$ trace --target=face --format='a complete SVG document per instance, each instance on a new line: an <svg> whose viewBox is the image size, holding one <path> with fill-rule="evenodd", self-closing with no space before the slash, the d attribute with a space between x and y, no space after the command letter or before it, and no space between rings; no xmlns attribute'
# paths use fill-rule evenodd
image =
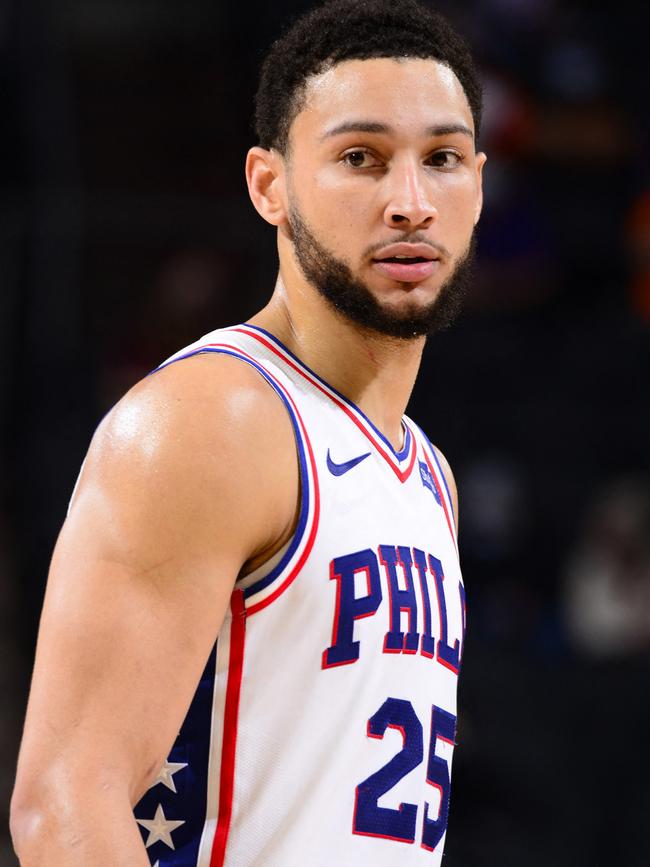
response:
<svg viewBox="0 0 650 867"><path fill-rule="evenodd" d="M472 273L474 254L473 236L465 253L455 265L433 298L429 302L413 301L406 295L400 306L383 303L363 280L355 277L349 266L321 244L294 206L289 214L295 258L303 274L334 309L363 328L396 338L407 340L434 333L450 325L459 313ZM406 259L396 259L395 263L399 268L411 269ZM406 238L407 243L413 243L413 239Z"/></svg>
<svg viewBox="0 0 650 867"><path fill-rule="evenodd" d="M382 58L341 63L309 81L304 107L295 118L290 131L290 150L285 162L285 217L279 224L285 240L285 255L291 255L306 278L337 310L364 327L401 338L420 336L448 323L457 309L470 265L473 231L481 209L481 173L485 155L475 153L472 115L460 83L448 67L431 60Z"/></svg>

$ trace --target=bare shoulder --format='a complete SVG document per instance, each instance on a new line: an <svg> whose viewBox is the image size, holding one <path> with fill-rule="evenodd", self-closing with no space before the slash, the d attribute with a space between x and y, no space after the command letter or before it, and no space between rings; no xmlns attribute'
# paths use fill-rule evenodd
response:
<svg viewBox="0 0 650 867"><path fill-rule="evenodd" d="M234 359L214 355L189 358L161 370L135 386L104 418L93 438L70 509L54 551L44 604L17 785L18 798L35 797L64 813L68 788L58 783L65 778L80 791L91 791L97 779L111 779L111 785L127 785L133 803L148 788L180 727L200 675L223 621L240 568L289 530L295 514L299 475L292 426L282 403L258 373Z"/></svg>
<svg viewBox="0 0 650 867"><path fill-rule="evenodd" d="M246 363L225 355L205 354L191 357L164 367L137 383L110 411L98 429L99 439L107 446L126 446L147 454L158 454L161 448L183 452L193 442L204 445L205 453L212 452L211 443L232 448L246 448L255 440L258 450L274 444L271 437L258 438L259 432L276 433L275 428L290 428L287 415L274 392L261 376Z"/></svg>
<svg viewBox="0 0 650 867"><path fill-rule="evenodd" d="M246 364L223 355L198 355L164 367L135 385L104 418L93 437L71 508L71 517L84 502L110 499L119 505L120 523L142 526L144 520L151 530L158 517L161 532L197 533L196 520L198 513L208 535L216 524L229 527L233 515L247 516L248 540L243 526L233 525L242 537L242 555L246 560L249 548L264 547L267 540L254 536L282 534L284 522L292 519L298 482L294 438L289 416L277 396L260 375Z"/></svg>
<svg viewBox="0 0 650 867"><path fill-rule="evenodd" d="M437 457L448 487L451 497L456 525L458 528L458 498L456 482L450 465L442 451L436 446L431 444Z"/></svg>

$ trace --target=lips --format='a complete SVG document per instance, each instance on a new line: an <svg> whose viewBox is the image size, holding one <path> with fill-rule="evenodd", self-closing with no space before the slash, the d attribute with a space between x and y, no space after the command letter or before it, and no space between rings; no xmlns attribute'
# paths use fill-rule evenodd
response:
<svg viewBox="0 0 650 867"><path fill-rule="evenodd" d="M377 260L373 261L372 267L390 279L408 283L414 283L421 282L432 276L439 266L439 260L418 260L402 262L391 259L387 260Z"/></svg>
<svg viewBox="0 0 650 867"><path fill-rule="evenodd" d="M420 282L431 276L439 266L439 258L435 249L426 244L393 244L379 250L373 261L373 268L377 270L390 279L411 283Z"/></svg>

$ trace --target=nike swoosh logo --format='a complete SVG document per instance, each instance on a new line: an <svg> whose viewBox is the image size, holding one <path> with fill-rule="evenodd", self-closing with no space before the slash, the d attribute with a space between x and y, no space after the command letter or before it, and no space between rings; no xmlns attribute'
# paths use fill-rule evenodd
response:
<svg viewBox="0 0 650 867"><path fill-rule="evenodd" d="M341 476L356 466L365 459L370 456L370 452L361 455L341 463L335 463L331 458L329 449L328 448L327 459L327 466L330 472L335 476Z"/></svg>

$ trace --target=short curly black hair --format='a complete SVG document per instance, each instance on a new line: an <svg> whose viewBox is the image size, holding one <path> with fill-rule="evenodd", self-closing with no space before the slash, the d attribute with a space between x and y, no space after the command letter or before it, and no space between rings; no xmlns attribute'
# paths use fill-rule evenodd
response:
<svg viewBox="0 0 650 867"><path fill-rule="evenodd" d="M268 149L273 148L283 154L287 152L291 124L301 109L308 78L346 60L385 57L434 59L449 66L462 85L473 116L476 136L479 131L482 107L482 91L480 79L467 44L443 16L417 0L329 0L296 20L282 36L271 45L263 63L255 103L255 128L260 146Z"/></svg>

